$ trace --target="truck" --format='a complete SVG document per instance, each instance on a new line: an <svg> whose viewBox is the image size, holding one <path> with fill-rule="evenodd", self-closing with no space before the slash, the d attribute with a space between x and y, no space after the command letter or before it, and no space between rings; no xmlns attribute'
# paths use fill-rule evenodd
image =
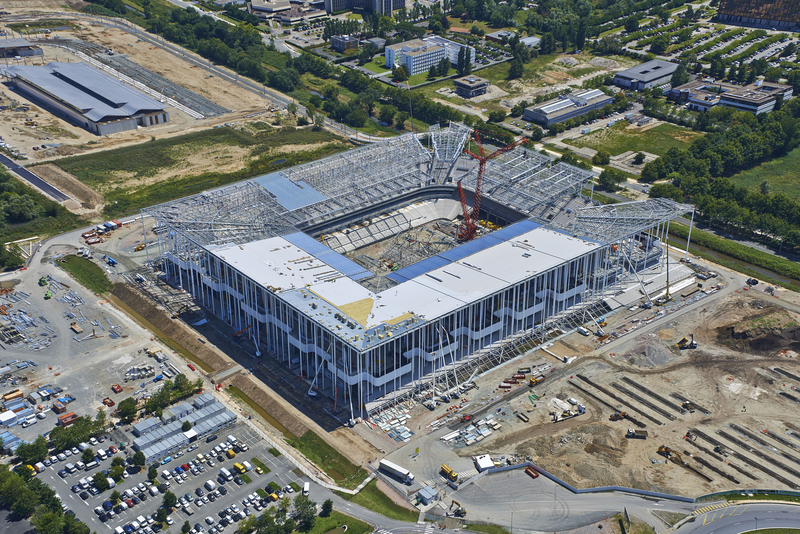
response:
<svg viewBox="0 0 800 534"><path fill-rule="evenodd" d="M580 326L577 328L577 332L584 336L588 336L587 337L591 335L591 333L589 330L582 326Z"/></svg>
<svg viewBox="0 0 800 534"><path fill-rule="evenodd" d="M117 263L118 262L106 254L105 256L104 254L103 259L109 266L115 266Z"/></svg>
<svg viewBox="0 0 800 534"><path fill-rule="evenodd" d="M228 481L232 480L233 476L230 471L226 468L221 468L220 473L220 475Z"/></svg>
<svg viewBox="0 0 800 534"><path fill-rule="evenodd" d="M237 462L233 466L234 470L240 474L244 474L246 471L243 465Z"/></svg>
<svg viewBox="0 0 800 534"><path fill-rule="evenodd" d="M109 484L109 488L115 488L116 484L117 483L113 480L114 479L109 477L107 480Z"/></svg>
<svg viewBox="0 0 800 534"><path fill-rule="evenodd" d="M389 474L403 482L410 485L414 483L414 476L410 471L382 458L379 464L379 469Z"/></svg>
<svg viewBox="0 0 800 534"><path fill-rule="evenodd" d="M648 431L644 430L636 430L630 427L627 432L626 437L630 439L646 439L648 436Z"/></svg>
<svg viewBox="0 0 800 534"><path fill-rule="evenodd" d="M441 465L441 470L449 480L454 481L458 480L458 474L450 467L446 464Z"/></svg>
<svg viewBox="0 0 800 534"><path fill-rule="evenodd" d="M90 445L84 442L81 442L78 446L79 450L82 452L90 448Z"/></svg>
<svg viewBox="0 0 800 534"><path fill-rule="evenodd" d="M529 380L529 385L532 387L541 382L546 378L542 375L536 375L538 376L531 377Z"/></svg>
<svg viewBox="0 0 800 534"><path fill-rule="evenodd" d="M40 473L44 471L45 469L45 465L41 462L39 462L33 465L37 473Z"/></svg>
<svg viewBox="0 0 800 534"><path fill-rule="evenodd" d="M207 491L212 492L216 489L216 483L210 480L203 484Z"/></svg>
<svg viewBox="0 0 800 534"><path fill-rule="evenodd" d="M245 472L252 470L252 465L247 461L243 461L242 464L245 470Z"/></svg>

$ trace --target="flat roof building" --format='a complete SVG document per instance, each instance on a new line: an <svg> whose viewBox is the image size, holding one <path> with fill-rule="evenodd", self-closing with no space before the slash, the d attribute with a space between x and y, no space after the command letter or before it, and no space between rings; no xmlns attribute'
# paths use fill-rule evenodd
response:
<svg viewBox="0 0 800 534"><path fill-rule="evenodd" d="M247 4L247 9L248 13L255 15L262 19L267 19L275 17L278 14L282 12L287 11L291 8L290 0L250 0Z"/></svg>
<svg viewBox="0 0 800 534"><path fill-rule="evenodd" d="M467 75L453 80L457 94L463 98L471 98L475 96L483 95L487 92L490 80L473 75Z"/></svg>
<svg viewBox="0 0 800 534"><path fill-rule="evenodd" d="M391 255L392 246L404 246L404 232L445 221L441 227L452 228L461 207L459 190L472 201L478 177L476 170L466 171L458 165L472 130L457 123L445 128L433 125L426 134L427 149L413 133L391 138L299 166L142 210L166 231L158 233L158 252L168 281L194 295L199 303L251 340L264 365L287 367L308 380L319 393L333 396L356 417L364 417L431 388L444 383L443 373L463 373L462 383L478 366L512 357L506 343L543 344L554 332L571 330L585 320L587 309L594 317L612 308L607 299L629 289L636 292L645 273L663 272L663 241L668 221L692 208L662 198L603 207L580 195L593 175L522 147L501 154L486 164L480 217L491 217L503 227L497 230L482 229L480 237L463 243L443 233L434 241L448 240L443 248ZM392 265L364 255L368 246L386 240L391 246L380 246Z"/></svg>
<svg viewBox="0 0 800 534"><path fill-rule="evenodd" d="M620 87L638 91L655 87L669 82L678 65L670 62L656 59L651 61L646 62L638 66L618 72L614 77L614 84Z"/></svg>
<svg viewBox="0 0 800 534"><path fill-rule="evenodd" d="M356 38L349 35L335 35L330 37L332 48L340 52L344 52L349 49L353 49L358 48L359 44L359 40Z"/></svg>
<svg viewBox="0 0 800 534"><path fill-rule="evenodd" d="M562 123L585 114L593 110L597 110L613 102L613 98L598 89L592 89L576 93L565 95L557 99L549 101L539 105L529 107L524 110L523 119L543 126L547 128L556 123Z"/></svg>
<svg viewBox="0 0 800 534"><path fill-rule="evenodd" d="M390 45L385 48L385 64L386 68L392 68L396 65L404 65L410 76L428 72L431 66L436 65L443 57L447 57L452 65L457 65L459 52L463 48L467 49L471 63L475 64L475 51L473 47L448 40L438 36L430 36L419 39L415 39L394 45Z"/></svg>
<svg viewBox="0 0 800 534"><path fill-rule="evenodd" d="M669 99L687 105L689 110L698 111L706 111L717 105L750 112L756 114L769 112L773 110L778 99L785 101L793 97L793 87L789 85L766 82L759 80L752 84L740 86L723 82L708 82L698 79L672 89L667 95Z"/></svg>
<svg viewBox="0 0 800 534"><path fill-rule="evenodd" d="M43 55L43 51L41 47L26 40L21 38L11 38L9 39L0 39L0 58L26 57Z"/></svg>
<svg viewBox="0 0 800 534"><path fill-rule="evenodd" d="M336 13L356 9L363 10L389 16L395 11L402 9L406 7L406 0L324 0L325 11L328 13Z"/></svg>
<svg viewBox="0 0 800 534"><path fill-rule="evenodd" d="M147 127L168 122L169 116L163 104L130 87L85 63L65 63L53 62L44 67L26 66L13 66L5 68L3 72L14 88L41 102L45 107L70 121L99 135L103 135L135 129L139 126Z"/></svg>

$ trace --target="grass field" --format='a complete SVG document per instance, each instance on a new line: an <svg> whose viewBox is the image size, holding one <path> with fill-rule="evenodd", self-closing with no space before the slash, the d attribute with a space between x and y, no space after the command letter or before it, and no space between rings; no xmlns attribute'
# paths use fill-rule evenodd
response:
<svg viewBox="0 0 800 534"><path fill-rule="evenodd" d="M363 507L374 511L392 519L411 522L416 522L419 516L418 512L406 508L395 503L395 500L384 493L377 488L376 480L371 480L357 495L352 495L341 493L336 493L341 497Z"/></svg>
<svg viewBox="0 0 800 534"><path fill-rule="evenodd" d="M263 470L263 474L268 474L271 470L259 459L254 457L251 460L252 463Z"/></svg>
<svg viewBox="0 0 800 534"><path fill-rule="evenodd" d="M252 483L252 479L248 476L249 475L243 474L238 475L240 476L241 480L248 484L251 483Z"/></svg>
<svg viewBox="0 0 800 534"><path fill-rule="evenodd" d="M317 517L313 527L305 533L308 534L324 534L330 532L340 532L346 525L348 534L365 534L372 532L373 528L366 523L336 511L332 511L328 517Z"/></svg>
<svg viewBox="0 0 800 534"><path fill-rule="evenodd" d="M385 60L383 56L375 56L371 62L366 63L363 67L364 68L378 74L389 73L391 72L391 69L387 69L384 65Z"/></svg>
<svg viewBox="0 0 800 534"><path fill-rule="evenodd" d="M741 186L752 188L757 188L762 181L767 181L770 187L770 191L777 193L783 193L794 200L800 200L800 147L793 150L785 156L777 158L738 174L730 178L731 182Z"/></svg>
<svg viewBox="0 0 800 534"><path fill-rule="evenodd" d="M257 489L255 493L264 499L268 497L269 495L266 491L260 488L258 489Z"/></svg>
<svg viewBox="0 0 800 534"><path fill-rule="evenodd" d="M277 457L281 456L281 454L277 449L271 448L269 449L269 453L275 457Z"/></svg>
<svg viewBox="0 0 800 534"><path fill-rule="evenodd" d="M672 147L686 148L691 142L703 134L670 124L662 124L646 130L634 129L629 129L627 121L622 121L609 128L596 131L576 139L565 139L564 142L573 146L607 150L612 155L617 155L629 151L644 151L663 156Z"/></svg>
<svg viewBox="0 0 800 534"><path fill-rule="evenodd" d="M510 531L501 526L497 525L485 524L469 524L463 528L467 529L466 530L478 532L482 532L488 534L510 534Z"/></svg>
<svg viewBox="0 0 800 534"><path fill-rule="evenodd" d="M280 129L266 129L252 133L231 128L213 129L171 138L159 139L138 145L60 159L56 164L88 185L103 192L106 200L104 216L110 219L137 212L143 207L165 202L245 179L250 178L328 156L348 148L339 137L326 131L298 130L288 127ZM168 180L152 181L161 173L171 169L178 169L192 156L201 157L209 150L227 146L248 148L251 152L242 159L242 168L229 172L219 172L211 165L199 173L176 176ZM326 143L318 148L296 151L282 147ZM141 184L148 178L152 183Z"/></svg>
<svg viewBox="0 0 800 534"><path fill-rule="evenodd" d="M309 429L302 437L288 440L289 444L297 449L316 465L322 469L335 480L340 487L351 489L357 487L368 475L367 471L355 465Z"/></svg>
<svg viewBox="0 0 800 534"><path fill-rule="evenodd" d="M291 482L289 485L294 491L300 493L302 489L299 484L298 484L295 482Z"/></svg>
<svg viewBox="0 0 800 534"><path fill-rule="evenodd" d="M95 293L100 294L113 290L113 285L99 266L90 260L73 255L68 255L58 261L58 265L75 277L81 284Z"/></svg>

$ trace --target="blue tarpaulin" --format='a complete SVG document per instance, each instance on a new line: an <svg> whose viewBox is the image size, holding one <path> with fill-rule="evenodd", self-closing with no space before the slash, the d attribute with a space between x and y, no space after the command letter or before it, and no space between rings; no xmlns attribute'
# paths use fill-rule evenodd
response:
<svg viewBox="0 0 800 534"><path fill-rule="evenodd" d="M311 237L301 232L297 232L289 235L283 236L286 240L320 260L354 280L358 280L372 275L372 273L362 266L325 246Z"/></svg>

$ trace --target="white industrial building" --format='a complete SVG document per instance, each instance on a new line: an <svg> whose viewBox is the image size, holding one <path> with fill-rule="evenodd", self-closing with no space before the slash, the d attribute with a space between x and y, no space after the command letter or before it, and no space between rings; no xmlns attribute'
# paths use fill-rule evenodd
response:
<svg viewBox="0 0 800 534"><path fill-rule="evenodd" d="M133 425L132 432L136 437L131 445L134 451L140 451L144 453L147 462L158 461L174 453L198 439L219 431L235 424L237 416L228 410L208 392L196 398L192 403L182 403L164 410L161 419L151 417ZM191 423L192 427L187 431L181 430L185 422Z"/></svg>
<svg viewBox="0 0 800 534"><path fill-rule="evenodd" d="M31 66L17 65L3 68L3 74L15 89L37 100L50 110L72 122L98 135L104 135L162 124L169 121L169 116L163 104L85 63L66 63L52 62L45 66Z"/></svg>
<svg viewBox="0 0 800 534"><path fill-rule="evenodd" d="M607 311L644 298L664 285L665 265L662 245L670 220L692 209L664 198L602 206L581 195L593 175L524 148L513 149L487 162L479 213L467 217L490 221L495 231L484 225L476 239L461 243L455 233L465 209L473 202L478 176L474 160L462 153L471 130L459 124L445 128L431 127L424 147L415 134L399 136L293 168L142 210L164 230L158 234L159 267L170 281L253 342L255 354L269 366L285 366L307 379L312 388L336 398L356 416L365 416L402 399L427 394L466 380L474 370L515 357L521 344L532 348ZM382 252L366 254L364 246L381 243ZM458 183L466 196L462 205ZM673 282L682 275L671 271Z"/></svg>

